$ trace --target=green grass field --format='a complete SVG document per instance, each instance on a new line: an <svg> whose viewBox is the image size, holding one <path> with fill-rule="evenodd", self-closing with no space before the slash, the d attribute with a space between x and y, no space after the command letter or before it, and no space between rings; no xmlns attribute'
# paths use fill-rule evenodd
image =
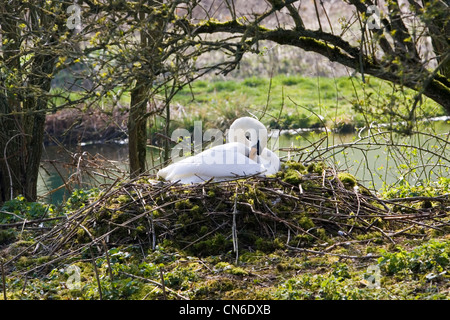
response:
<svg viewBox="0 0 450 320"><path fill-rule="evenodd" d="M183 106L189 122L193 119L203 120L217 126L226 125L233 119L239 116L252 114L260 118L263 122L271 127L285 129L321 126L323 121L328 127L337 128L344 123L350 123L356 126L363 126L366 121L389 122L385 110L389 108L399 113L404 113L411 106L415 93L411 90L402 90L395 87L391 84L372 77L366 77L366 83L362 83L361 79L352 77L330 78L321 77L309 78L298 76L288 76L280 75L270 78L251 77L243 80L213 81L198 80L189 87L185 87L174 99L173 104ZM444 114L443 109L438 105L429 99L424 99L422 106L417 111L416 118L435 116Z"/></svg>
<svg viewBox="0 0 450 320"><path fill-rule="evenodd" d="M316 128L324 125L339 132L365 126L372 122L387 123L403 121L410 112L416 92L392 84L367 75L365 84L359 77L311 77L278 75L273 77L249 77L242 80L234 78L227 80L197 80L180 90L171 101L171 117L170 131L180 127L189 130L193 128L195 121L202 121L204 129L213 128L224 130L238 117L252 115L257 117L267 126L276 129ZM54 95L53 106L61 106L70 101L80 101L78 107L100 108L106 112L118 106L124 112L128 109L130 102L129 91L117 89L102 95L98 93L82 103L82 94L78 92L68 92L58 89L51 91ZM425 97L415 112L416 119L420 119L444 115L444 109L433 101ZM165 123L164 111L160 116L153 116L152 120L151 131L164 131ZM162 94L157 94L156 98L162 100Z"/></svg>

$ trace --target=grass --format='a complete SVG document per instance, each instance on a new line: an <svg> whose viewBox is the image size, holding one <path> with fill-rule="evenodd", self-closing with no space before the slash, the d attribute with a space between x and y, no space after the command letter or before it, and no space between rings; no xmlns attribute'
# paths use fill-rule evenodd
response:
<svg viewBox="0 0 450 320"><path fill-rule="evenodd" d="M362 127L374 121L380 123L398 122L400 118L396 114L405 117L413 103L415 92L366 75L366 84L358 77L304 77L300 75L277 75L271 78L251 76L242 80L234 78L227 80L208 80L200 79L183 88L172 100L171 122L171 131L179 127L192 129L195 121L202 121L204 129L213 128L224 130L238 117L250 115L256 116L266 125L272 128L282 129L315 128L325 125L337 131L352 130L356 127ZM116 89L101 96L89 98L82 106L95 106L109 113L113 107L128 108L130 101L130 95L128 91ZM444 109L430 99L424 99L422 105L416 111L416 119L445 115ZM54 88L52 102L55 107L71 101L81 100L82 96L80 92L66 92ZM165 126L163 118L155 115L152 130L161 131Z"/></svg>
<svg viewBox="0 0 450 320"><path fill-rule="evenodd" d="M372 112L374 117L383 115L378 112L389 107L404 114L415 93L411 90L402 91L391 84L372 77L366 77L366 84L354 77L344 77L336 78L291 76L279 75L272 78L249 77L243 80L224 80L214 81L198 80L189 87L184 88L175 98L173 102L183 106L189 117L216 123L214 124L228 124L230 118L251 114L261 117L263 122L272 127L284 129L317 127L322 125L321 117L328 127L337 128L346 123L350 123L356 126L363 126L367 119L362 112ZM418 113L418 118L445 114L444 110L430 99L426 99Z"/></svg>
<svg viewBox="0 0 450 320"><path fill-rule="evenodd" d="M6 282L8 299L65 299L99 300L99 294L96 271L99 276L103 299L110 300L155 300L164 299L162 287L157 285L163 273L167 299L176 299L181 296L194 300L224 299L265 300L374 300L382 299L397 300L432 300L449 298L449 239L447 238L413 241L404 239L400 245L350 243L332 253L345 254L355 251L379 255L379 259L365 260L342 259L332 255L315 256L295 253L284 250L277 250L269 254L260 251L243 252L239 264L234 264L232 254L225 253L201 257L192 256L183 251L174 249L170 243L162 243L154 250L143 253L132 245L109 249L109 262L105 256L95 258L96 270L88 259L79 259L48 271L44 276L40 275L26 280L14 274L8 274ZM25 269L29 261L22 259L16 264ZM85 258L89 257L89 252L84 252ZM79 278L74 272L77 267Z"/></svg>

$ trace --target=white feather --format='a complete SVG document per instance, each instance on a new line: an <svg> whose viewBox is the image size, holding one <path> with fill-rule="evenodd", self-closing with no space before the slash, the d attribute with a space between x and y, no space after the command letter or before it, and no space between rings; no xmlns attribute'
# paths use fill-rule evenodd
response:
<svg viewBox="0 0 450 320"><path fill-rule="evenodd" d="M212 179L217 181L221 181L243 176L262 174L269 175L274 174L279 170L280 164L278 156L270 150L266 148L267 142L267 130L260 122L252 118L246 117L237 119L231 126L228 137L228 143L210 148L196 155L185 158L162 169L157 174L159 177L172 182L178 181L183 184L200 183ZM252 149L256 147L259 141L260 155L255 156L253 160L249 157Z"/></svg>

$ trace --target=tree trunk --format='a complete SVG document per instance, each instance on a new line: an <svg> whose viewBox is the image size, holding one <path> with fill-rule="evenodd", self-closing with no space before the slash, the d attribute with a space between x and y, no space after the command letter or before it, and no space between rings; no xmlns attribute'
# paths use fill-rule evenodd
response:
<svg viewBox="0 0 450 320"><path fill-rule="evenodd" d="M0 163L0 204L19 195L23 195L29 201L36 201L37 195L37 185L39 169L43 146L43 137L45 121L45 115L44 111L40 112L46 105L46 101L39 99L36 101L28 100L23 102L24 106L28 104L34 104L35 108L30 110L32 114L28 115L13 113L4 95L0 97L0 113L3 114L0 118L0 148L1 152Z"/></svg>
<svg viewBox="0 0 450 320"><path fill-rule="evenodd" d="M136 177L145 172L146 168L146 145L147 139L146 120L148 96L148 86L142 83L137 83L135 88L131 92L130 110L128 120L129 149L130 177L132 178Z"/></svg>
<svg viewBox="0 0 450 320"><path fill-rule="evenodd" d="M128 121L129 149L130 177L134 178L146 171L147 120L149 113L147 110L147 106L153 81L160 66L160 60L159 43L162 37L162 29L163 19L147 16L144 12L138 11L137 21L141 22L140 39L140 43L142 50L143 59L139 62L141 68L136 76L136 83L131 92L131 96L130 109ZM156 6L160 5L155 1L151 0L146 3L150 6ZM151 62L151 65L144 65Z"/></svg>
<svg viewBox="0 0 450 320"><path fill-rule="evenodd" d="M30 91L34 88L38 88L43 92L34 97L31 93L30 98L26 99L24 103L25 109L31 111L31 114L25 115L24 120L26 132L25 139L26 144L24 157L26 158L24 194L28 201L36 201L37 195L37 184L42 153L46 114L48 100L46 94L50 91L51 81L48 75L53 73L55 58L52 56L38 54L35 58L33 63L32 74L30 77Z"/></svg>
<svg viewBox="0 0 450 320"><path fill-rule="evenodd" d="M0 149L1 153L0 160L0 204L17 196L24 193L23 187L25 183L24 178L24 170L25 164L21 155L22 151L24 148L23 144L24 138L21 128L16 125L21 123L21 115L12 115L11 101L4 95L0 95Z"/></svg>
<svg viewBox="0 0 450 320"><path fill-rule="evenodd" d="M21 83L24 74L21 62L21 33L17 26L16 20L11 18L6 8L2 7L1 17L3 42L2 49L5 69L10 71L16 78L15 82L6 83L6 75L2 73L2 90L0 94L0 204L19 195L23 195L27 201L36 201L37 195L37 183L42 152L46 110L48 100L47 95L49 91L56 56L50 53L55 40L53 36L46 39L42 38L40 43L36 43L36 50L26 63L30 69L26 82ZM44 23L45 18L41 18L41 23Z"/></svg>

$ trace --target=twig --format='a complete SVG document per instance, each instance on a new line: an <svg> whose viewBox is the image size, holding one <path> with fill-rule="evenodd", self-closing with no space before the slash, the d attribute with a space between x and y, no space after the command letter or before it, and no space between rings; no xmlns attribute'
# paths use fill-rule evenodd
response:
<svg viewBox="0 0 450 320"><path fill-rule="evenodd" d="M237 229L236 222L237 208L238 188L238 184L236 184L235 195L233 211L232 233L233 247L234 252L236 253L235 262L237 265L238 261L238 248Z"/></svg>
<svg viewBox="0 0 450 320"><path fill-rule="evenodd" d="M294 247L289 245L286 245L287 248L291 250L302 252L313 253L313 254L326 255L336 256L341 258L350 259L373 259L381 257L380 255L371 255L369 254L365 256L356 256L339 254L322 251L310 250L310 249Z"/></svg>
<svg viewBox="0 0 450 320"><path fill-rule="evenodd" d="M450 203L450 195L449 193L437 196L419 196L400 198L386 199L382 201L384 201L388 203L391 202L401 202L420 201L433 201L444 202L449 201Z"/></svg>
<svg viewBox="0 0 450 320"><path fill-rule="evenodd" d="M2 284L3 290L4 300L7 300L6 287L6 279L5 275L3 259L0 260L0 261L2 277Z"/></svg>
<svg viewBox="0 0 450 320"><path fill-rule="evenodd" d="M96 278L97 283L99 292L99 299L102 300L103 300L102 293L101 285L99 276L98 271L96 264L95 258L93 254L91 246L89 246L89 248L91 255L92 259L92 263L94 270L94 271Z"/></svg>
<svg viewBox="0 0 450 320"><path fill-rule="evenodd" d="M106 243L104 239L102 239L102 243L104 248L107 261L108 268L110 277L110 281L111 281L115 280L113 278L112 268L111 267L109 254L108 249Z"/></svg>
<svg viewBox="0 0 450 320"><path fill-rule="evenodd" d="M167 300L166 292L165 288L165 284L163 272L162 268L161 267L159 268L160 274L161 284L163 295L164 300Z"/></svg>
<svg viewBox="0 0 450 320"><path fill-rule="evenodd" d="M163 285L160 283L156 281L146 278L134 275L123 271L119 271L120 273L136 279L137 279L151 283L157 286L162 288ZM164 289L173 294L178 298L184 300L188 300L190 299L186 297L177 293L176 291L167 287Z"/></svg>

